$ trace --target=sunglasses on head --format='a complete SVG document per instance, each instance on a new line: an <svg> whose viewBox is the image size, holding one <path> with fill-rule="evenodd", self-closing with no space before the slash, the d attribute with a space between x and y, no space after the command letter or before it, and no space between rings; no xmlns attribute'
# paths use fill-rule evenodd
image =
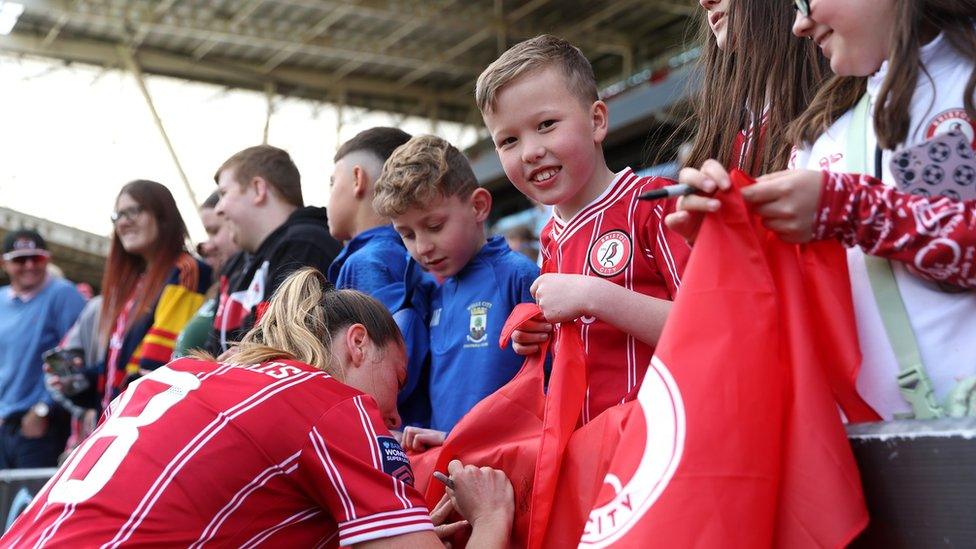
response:
<svg viewBox="0 0 976 549"><path fill-rule="evenodd" d="M809 0L793 0L794 7L799 13L805 17L808 17L810 14L810 4Z"/></svg>

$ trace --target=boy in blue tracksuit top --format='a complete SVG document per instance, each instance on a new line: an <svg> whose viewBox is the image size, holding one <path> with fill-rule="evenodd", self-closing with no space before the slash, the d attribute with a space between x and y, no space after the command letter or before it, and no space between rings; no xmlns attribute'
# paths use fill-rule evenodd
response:
<svg viewBox="0 0 976 549"><path fill-rule="evenodd" d="M354 289L368 294L381 301L393 314L404 337L408 355L418 357L409 362L407 383L400 392L399 406L403 424L426 426L430 420L429 400L424 390L417 388L423 378L429 342L425 318L413 309L403 305L412 298L405 292L404 277L409 255L399 235L390 224L389 218L379 215L372 206L374 184L381 174L384 163L396 148L407 142L411 136L398 128L374 127L361 132L340 146L334 158L335 166L330 182L330 199L327 207L329 230L333 238L347 243L330 266L327 275L336 287ZM416 286L432 280L424 273L414 275Z"/></svg>
<svg viewBox="0 0 976 549"><path fill-rule="evenodd" d="M498 340L502 326L516 304L533 300L529 290L538 273L537 265L524 256L510 250L501 236L486 240L484 225L491 208L491 195L477 184L476 178L463 154L444 140L434 136L417 136L396 150L387 162L375 188L374 207L377 212L390 218L411 255L407 284L414 293L410 306L428 320L430 349L427 387L431 406L430 428L445 433L474 405L509 381L519 369L524 359L509 349L499 349ZM443 435L425 433L418 444L414 444L413 433L408 429L404 434L404 444L415 449L438 443ZM416 282L409 278L423 269L440 283Z"/></svg>
<svg viewBox="0 0 976 549"><path fill-rule="evenodd" d="M408 141L411 136L398 128L376 127L361 132L340 147L334 157L335 167L330 182L330 195L327 207L329 230L332 236L346 245L330 266L327 275L336 287L355 289L376 297L392 310L401 303L404 271L409 257L399 236L389 223L389 219L379 215L372 207L373 185L381 173L384 163L394 150ZM400 287L400 291L388 291L391 286Z"/></svg>

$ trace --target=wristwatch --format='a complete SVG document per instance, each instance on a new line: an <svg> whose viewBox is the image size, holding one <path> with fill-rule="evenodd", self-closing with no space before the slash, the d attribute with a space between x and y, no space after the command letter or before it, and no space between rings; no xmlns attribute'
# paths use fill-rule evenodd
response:
<svg viewBox="0 0 976 549"><path fill-rule="evenodd" d="M32 406L31 410L37 417L42 418L47 418L50 412L50 408L48 404L44 402L39 402Z"/></svg>

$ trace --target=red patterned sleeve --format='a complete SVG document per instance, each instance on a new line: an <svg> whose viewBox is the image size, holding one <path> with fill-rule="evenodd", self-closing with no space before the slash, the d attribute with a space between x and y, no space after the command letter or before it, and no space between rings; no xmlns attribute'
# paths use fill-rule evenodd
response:
<svg viewBox="0 0 976 549"><path fill-rule="evenodd" d="M393 536L434 529L423 498L414 488L411 468L405 453L383 424L376 404L369 396L360 395L342 401L324 414L310 431L300 461L310 493L328 511L338 524L340 545L345 546Z"/></svg>
<svg viewBox="0 0 976 549"><path fill-rule="evenodd" d="M868 175L837 173L823 171L821 201L814 224L814 239L836 238L849 247L858 246L867 254L902 262L914 273L924 278L963 288L976 288L976 201L960 201L942 197L926 197L902 192Z"/></svg>

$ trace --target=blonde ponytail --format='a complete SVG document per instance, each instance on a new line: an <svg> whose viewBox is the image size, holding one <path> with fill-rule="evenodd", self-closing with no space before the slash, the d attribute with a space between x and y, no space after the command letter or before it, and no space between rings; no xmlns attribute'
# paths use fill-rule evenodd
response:
<svg viewBox="0 0 976 549"><path fill-rule="evenodd" d="M323 370L340 379L342 373L334 371L330 344L332 336L327 327L323 307L324 294L332 288L320 271L307 267L293 273L281 284L270 301L269 306L253 329L246 334L239 344L239 351L232 359L238 363L257 363L279 358L288 358L300 361Z"/></svg>
<svg viewBox="0 0 976 549"><path fill-rule="evenodd" d="M315 268L306 267L293 272L277 289L261 319L244 337L238 345L238 352L229 360L234 363L253 364L279 359L293 359L310 365L326 372L340 380L344 380L344 373L333 359L331 344L334 335L342 329L355 324L362 324L375 345L382 347L392 342L402 343L402 337L395 322L387 309L374 298L354 290L335 290L326 278ZM212 356L198 352L191 352L190 356L207 360L215 360Z"/></svg>

